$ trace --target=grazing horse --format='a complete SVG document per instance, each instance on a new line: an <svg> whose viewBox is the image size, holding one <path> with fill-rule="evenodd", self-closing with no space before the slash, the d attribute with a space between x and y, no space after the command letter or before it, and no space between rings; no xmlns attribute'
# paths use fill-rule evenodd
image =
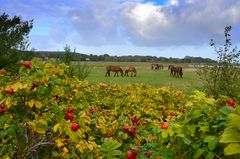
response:
<svg viewBox="0 0 240 159"><path fill-rule="evenodd" d="M152 64L151 67L152 70L163 70L163 65L161 64Z"/></svg>
<svg viewBox="0 0 240 159"><path fill-rule="evenodd" d="M170 76L177 77L181 77L182 79L183 74L182 67L178 66L169 65L168 70L170 70Z"/></svg>
<svg viewBox="0 0 240 159"><path fill-rule="evenodd" d="M118 73L119 71L121 75L123 78L123 71L121 67L120 66L116 66L108 65L110 66L106 66L106 77L109 76L110 76L110 72L113 71L111 72L115 72L114 77L117 75L118 76L119 76Z"/></svg>
<svg viewBox="0 0 240 159"><path fill-rule="evenodd" d="M128 76L128 72L131 72L131 78L132 76L136 77L137 72L135 67L131 65L127 65L125 71L125 76Z"/></svg>

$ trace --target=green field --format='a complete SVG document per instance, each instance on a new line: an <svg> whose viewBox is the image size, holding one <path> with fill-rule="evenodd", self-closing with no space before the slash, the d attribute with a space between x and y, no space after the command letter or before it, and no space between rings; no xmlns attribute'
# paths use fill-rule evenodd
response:
<svg viewBox="0 0 240 159"><path fill-rule="evenodd" d="M168 64L163 64L164 66L164 70L151 70L151 63L143 62L134 63L118 62L112 63L114 62L91 62L87 63L87 65L92 67L91 73L89 75L86 79L91 82L93 83L97 83L102 82L111 85L117 83L123 85L125 85L131 83L143 83L148 84L154 87L157 87L168 86L174 89L178 89L183 91L186 93L188 93L195 89L200 87L201 86L201 82L199 78L195 72L193 68L189 68L187 64L178 64L179 66L183 66L183 78L174 78L170 76L170 72L167 68ZM130 64L136 67L137 71L137 76L135 77L113 77L114 73L112 71L110 77L105 77L106 69L104 68L108 65L118 65L123 67Z"/></svg>

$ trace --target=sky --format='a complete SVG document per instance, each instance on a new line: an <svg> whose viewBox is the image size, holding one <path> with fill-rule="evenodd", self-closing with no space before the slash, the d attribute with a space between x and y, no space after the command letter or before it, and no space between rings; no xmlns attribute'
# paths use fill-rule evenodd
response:
<svg viewBox="0 0 240 159"><path fill-rule="evenodd" d="M75 48L78 53L100 55L107 54L114 56L137 55L164 57L183 58L187 56L201 57L214 59L218 58L213 48L209 45L210 39L214 39L217 44L224 45L224 27L230 24L233 28L231 32L233 46L239 46L240 42L240 0L0 0L0 14L5 12L11 16L15 15L19 16L24 20L29 20L33 19L33 28L29 35L30 49L33 48L37 51L63 51L65 46L69 45L73 51Z"/></svg>

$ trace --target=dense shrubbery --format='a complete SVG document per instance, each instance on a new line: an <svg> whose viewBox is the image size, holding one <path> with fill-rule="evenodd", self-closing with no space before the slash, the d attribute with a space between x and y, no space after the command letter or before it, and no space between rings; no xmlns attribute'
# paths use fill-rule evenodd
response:
<svg viewBox="0 0 240 159"><path fill-rule="evenodd" d="M223 154L232 155L231 158L238 158L240 155L232 156L240 152L235 140L226 140L226 135L230 134L225 130L229 113L234 114L238 111L238 105L234 101L228 102L227 97L223 97L216 99L207 97L204 93L197 91L190 96L185 96L182 92L166 88L153 88L146 85L136 84L125 86L115 85L109 86L103 83L94 86L87 81L81 81L77 78L68 76L69 70L68 66L64 64L56 65L52 61L43 62L35 59L30 63L21 61L18 65L20 72L5 72L1 73L0 91L0 157L5 158L113 158L159 158L163 159L174 158L228 158ZM230 115L228 127L233 130L233 136L239 133L238 126L232 124L232 116L239 118L239 115ZM222 143L229 143L229 146L224 150L225 145Z"/></svg>

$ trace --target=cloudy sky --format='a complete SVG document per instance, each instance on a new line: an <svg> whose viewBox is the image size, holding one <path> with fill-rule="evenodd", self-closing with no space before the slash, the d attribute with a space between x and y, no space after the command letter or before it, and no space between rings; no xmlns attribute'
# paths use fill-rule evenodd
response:
<svg viewBox="0 0 240 159"><path fill-rule="evenodd" d="M209 45L209 41L213 38L217 43L222 44L224 39L224 27L231 24L233 28L232 33L232 43L239 46L240 42L240 0L0 0L0 13L6 12L10 15L16 15L20 16L25 20L34 19L34 25L30 35L31 48L41 51L47 50L54 51L62 51L66 44L70 45L73 50L75 47L77 52L89 54L105 54L121 56L122 55L144 55L182 58L186 56L200 56L215 59L216 55L213 49Z"/></svg>

